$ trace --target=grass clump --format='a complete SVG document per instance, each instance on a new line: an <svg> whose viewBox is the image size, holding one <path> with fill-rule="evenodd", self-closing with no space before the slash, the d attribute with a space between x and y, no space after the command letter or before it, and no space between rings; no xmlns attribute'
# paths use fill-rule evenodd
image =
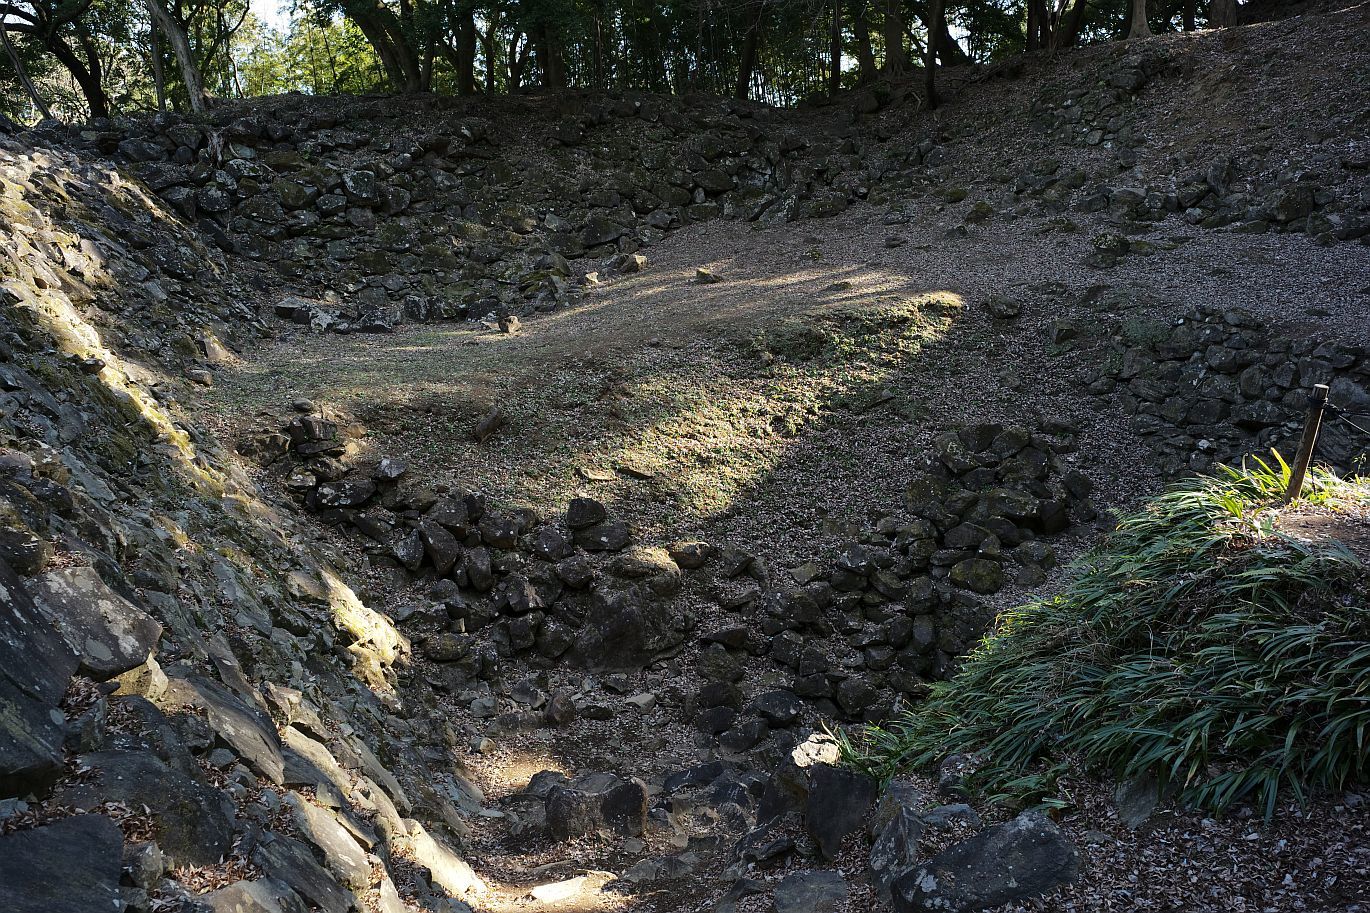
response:
<svg viewBox="0 0 1370 913"><path fill-rule="evenodd" d="M1240 801L1259 802L1268 818L1280 797L1341 788L1370 775L1370 607L1364 566L1334 535L1297 538L1280 530L1287 512L1276 509L1289 473L1286 465L1255 464L1180 483L1121 524L1101 548L1083 559L1063 594L1008 612L952 679L935 686L928 700L887 728L873 728L846 747L850 761L882 776L936 764L952 753L972 754L979 765L967 785L996 802L1060 805L1053 784L1068 769L1086 768L1124 779L1151 776L1182 803L1217 811ZM1297 510L1336 530L1358 528L1344 511L1363 511L1370 486L1314 471Z"/></svg>

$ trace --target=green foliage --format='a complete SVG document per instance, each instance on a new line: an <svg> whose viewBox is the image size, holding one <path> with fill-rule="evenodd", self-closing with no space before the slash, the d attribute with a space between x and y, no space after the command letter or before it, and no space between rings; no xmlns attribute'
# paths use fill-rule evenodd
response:
<svg viewBox="0 0 1370 913"><path fill-rule="evenodd" d="M1065 770L1082 765L1123 779L1151 775L1183 802L1218 811L1240 801L1258 801L1269 816L1279 797L1343 787L1370 775L1370 614L1365 567L1333 538L1313 542L1283 534L1275 508L1288 478L1288 466L1256 461L1249 467L1179 484L1120 525L1104 546L1081 561L1074 579L1060 596L1011 610L950 681L938 684L926 702L886 729L873 728L846 750L852 762L883 775L933 765L952 753L971 753L984 760L970 783L996 801L1053 803L1053 783ZM1314 470L1305 490L1305 505L1363 509L1370 487Z"/></svg>
<svg viewBox="0 0 1370 913"><path fill-rule="evenodd" d="M831 85L833 12L840 14L841 86L853 87L874 81L885 58L885 3L836 0L289 0L294 17L284 35L266 27L249 12L250 0L165 0L171 15L185 28L205 89L213 96L242 97L297 91L320 94L426 90L452 94L474 86L492 92L515 92L534 85L734 94L753 34L755 59L746 82L749 96L775 104L793 104L825 94ZM188 102L168 40L153 41L145 3L120 0L16 0L11 33L26 68L58 115L75 119L101 106L114 115L155 109L154 63L161 63L168 105L184 111ZM1015 55L1025 48L1026 0L967 0L946 10L960 50L955 59L988 62ZM1128 20L1129 0L1095 0L1088 5L1081 40L1100 41L1122 38ZM918 61L927 42L926 5L905 0L901 12L907 50ZM7 59L0 67L0 109L25 120L35 118ZM1184 15L1181 0L1151 0L1153 30L1178 30ZM83 85L69 65L77 58L97 77Z"/></svg>

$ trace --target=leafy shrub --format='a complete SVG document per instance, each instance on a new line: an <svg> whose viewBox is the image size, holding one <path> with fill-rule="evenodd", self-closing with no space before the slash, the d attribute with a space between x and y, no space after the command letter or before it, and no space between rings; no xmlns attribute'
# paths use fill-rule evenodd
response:
<svg viewBox="0 0 1370 913"><path fill-rule="evenodd" d="M998 801L1061 804L1050 796L1057 776L1078 765L1124 778L1153 776L1182 802L1218 811L1238 801L1259 801L1270 816L1279 796L1342 787L1370 775L1370 606L1365 568L1333 535L1312 543L1281 532L1279 502L1289 469L1256 461L1253 466L1179 484L1122 523L1102 547L1079 562L1075 576L1062 595L1009 611L953 679L935 686L929 700L886 729L873 728L848 749L850 761L887 777L902 769L929 766L954 753L974 754L980 764L969 783ZM1314 470L1302 501L1342 528L1366 527L1347 512L1363 511L1370 486Z"/></svg>

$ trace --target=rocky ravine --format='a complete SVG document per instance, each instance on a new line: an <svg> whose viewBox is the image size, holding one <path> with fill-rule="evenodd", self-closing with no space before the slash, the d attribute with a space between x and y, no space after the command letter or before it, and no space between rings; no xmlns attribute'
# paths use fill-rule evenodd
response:
<svg viewBox="0 0 1370 913"><path fill-rule="evenodd" d="M1303 388L1327 381L1343 406L1370 404L1365 322L1366 151L1355 113L1361 50L1343 46L1350 80L1281 88L1346 100L1332 116L1291 112L1285 130L1243 149L1244 126L1179 145L1171 112L1224 54L1243 65L1284 41L1350 41L1366 12L1357 6L1326 20L1257 26L1224 41L1167 39L1082 52L1067 68L1031 61L1017 79L987 82L934 122L872 99L803 115L723 102L617 97L447 104L287 99L226 111L205 125L169 120L2 136L4 333L0 345L0 899L20 911L606 909L836 911L980 908L1058 890L1047 909L1338 909L1365 899L1365 805L1355 796L1326 797L1267 826L1160 811L1142 783L1117 794L1082 777L1059 821L966 805L952 763L938 780L877 785L840 767L824 725L884 718L951 670L1004 606L1055 585L1059 565L1156 479L1283 444L1297 431ZM1334 426L1324 456L1350 470L1365 444ZM1193 859L1222 860L1173 878Z"/></svg>

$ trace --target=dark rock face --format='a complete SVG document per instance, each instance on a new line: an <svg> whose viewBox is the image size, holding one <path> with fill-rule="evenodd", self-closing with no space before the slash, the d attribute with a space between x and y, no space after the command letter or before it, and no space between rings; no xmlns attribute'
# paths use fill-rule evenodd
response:
<svg viewBox="0 0 1370 913"><path fill-rule="evenodd" d="M644 833L647 811L647 792L642 783L635 780L625 780L612 774L597 773L586 775L566 784L553 785L547 792L545 801L547 824L553 837L562 840L603 832L636 837Z"/></svg>
<svg viewBox="0 0 1370 913"><path fill-rule="evenodd" d="M900 875L893 883L893 901L897 913L932 913L939 910L960 913L990 909L1016 900L1039 896L1075 879L1078 871L1077 852L1055 825L1039 814L1026 812L1008 823L993 826L965 841L959 842L925 863Z"/></svg>
<svg viewBox="0 0 1370 913"><path fill-rule="evenodd" d="M60 803L81 808L91 808L105 802L122 802L133 808L145 806L151 811L155 840L174 865L210 865L218 862L230 849L235 831L235 822L231 804L223 794L169 767L150 754L128 751L106 751L82 756L77 761L79 768L90 771L94 777L61 788L55 797Z"/></svg>
<svg viewBox="0 0 1370 913"><path fill-rule="evenodd" d="M9 913L89 913L123 910L119 886L123 840L118 825L104 816L91 814L65 818L44 826L0 837L0 908Z"/></svg>
<svg viewBox="0 0 1370 913"><path fill-rule="evenodd" d="M686 623L679 607L668 601L649 598L634 587L626 589L597 589L593 594L587 616L572 648L572 659L588 668L607 670L627 670L639 668L684 643Z"/></svg>
<svg viewBox="0 0 1370 913"><path fill-rule="evenodd" d="M1309 388L1321 382L1331 386L1329 401L1345 409L1365 410L1370 403L1370 360L1363 345L1346 345L1293 333L1241 308L1208 306L1194 310L1175 323L1155 320L1146 310L1148 301L1119 293L1107 300L1123 312L1118 331L1111 339L1111 351L1099 352L1099 367L1088 388L1092 394L1114 396L1129 417L1131 428L1149 444L1166 476L1210 469L1216 463L1236 464L1248 453L1268 460L1270 449L1277 449L1290 460L1299 438ZM1318 459L1344 471L1353 469L1368 453L1366 440L1340 421L1325 423L1318 442Z"/></svg>
<svg viewBox="0 0 1370 913"><path fill-rule="evenodd" d="M100 680L118 675L144 664L161 636L162 626L141 609L110 589L93 568L80 567L44 573L32 579L26 584L36 603L49 617L71 649L80 659L80 670Z"/></svg>
<svg viewBox="0 0 1370 913"><path fill-rule="evenodd" d="M817 765L809 772L809 789L804 811L805 828L826 858L835 859L839 853L844 838L860 830L878 794L878 785L871 777L848 769L825 765Z"/></svg>
<svg viewBox="0 0 1370 913"><path fill-rule="evenodd" d="M5 563L0 560L0 603L6 608L0 612L0 797L22 796L50 785L61 772L63 731L57 709L79 662L45 615L33 603L19 579Z"/></svg>
<svg viewBox="0 0 1370 913"><path fill-rule="evenodd" d="M812 871L797 873L786 877L776 887L774 899L776 913L835 913L845 907L848 899L848 888L840 873L832 871Z"/></svg>

